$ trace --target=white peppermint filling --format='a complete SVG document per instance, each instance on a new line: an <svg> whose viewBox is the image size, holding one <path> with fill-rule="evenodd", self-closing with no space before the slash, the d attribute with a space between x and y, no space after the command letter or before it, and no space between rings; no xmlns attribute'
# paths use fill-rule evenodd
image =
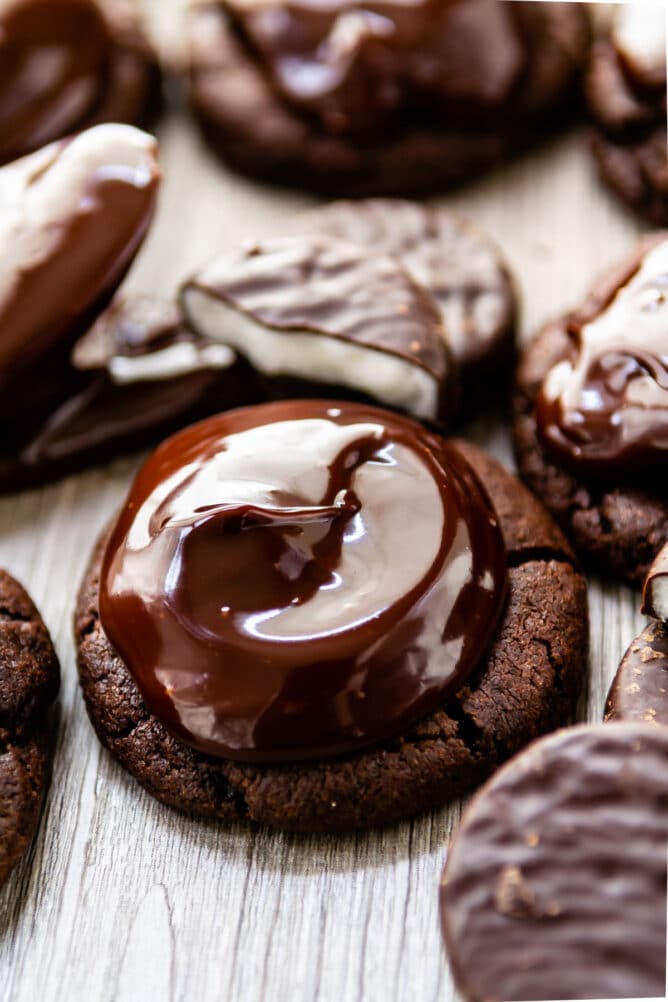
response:
<svg viewBox="0 0 668 1002"><path fill-rule="evenodd" d="M666 8L664 4L656 3L624 3L617 8L613 22L612 35L615 48L639 77L649 77L660 76L666 72Z"/></svg>
<svg viewBox="0 0 668 1002"><path fill-rule="evenodd" d="M212 295L194 286L185 291L184 306L192 327L205 337L238 350L256 370L268 376L288 376L340 386L364 393L391 407L399 409L422 419L434 419L438 414L439 386L437 379L421 366L401 357L354 342L306 331L279 331L266 327Z"/></svg>
<svg viewBox="0 0 668 1002"><path fill-rule="evenodd" d="M190 342L180 342L165 348L142 355L132 356L113 356L109 362L108 369L112 381L117 384L130 384L135 382L168 380L208 369L227 369L235 362L235 354L232 349L223 344L214 344L203 346L197 346Z"/></svg>
<svg viewBox="0 0 668 1002"><path fill-rule="evenodd" d="M668 576L663 575L654 579L650 585L650 604L654 612L655 617L668 623Z"/></svg>

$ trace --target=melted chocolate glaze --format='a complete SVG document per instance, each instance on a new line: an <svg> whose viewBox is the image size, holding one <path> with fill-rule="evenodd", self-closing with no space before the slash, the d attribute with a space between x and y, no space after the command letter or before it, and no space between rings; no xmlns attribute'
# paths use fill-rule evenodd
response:
<svg viewBox="0 0 668 1002"><path fill-rule="evenodd" d="M442 110L450 106L490 109L498 106L506 99L525 64L525 54L510 12L494 0L469 0L444 3L439 0L410 0L403 2L341 0L326 5L308 0L249 4L242 0L228 0L222 3L284 101L318 116L327 130L336 133L364 132L407 104L433 103Z"/></svg>
<svg viewBox="0 0 668 1002"><path fill-rule="evenodd" d="M100 589L100 611L105 631L136 679L151 710L184 742L209 754L247 761L275 761L319 758L355 750L394 734L435 707L475 669L494 631L506 593L505 550L492 505L471 469L454 447L412 421L372 406L301 400L232 411L185 430L162 445L141 469L111 534L104 557Z"/></svg>
<svg viewBox="0 0 668 1002"><path fill-rule="evenodd" d="M51 145L0 170L0 235L13 252L4 256L0 271L0 410L10 413L27 373L37 380L45 366L65 367L71 345L89 326L110 299L142 243L153 214L160 178L155 139L128 126L106 125Z"/></svg>
<svg viewBox="0 0 668 1002"><path fill-rule="evenodd" d="M126 122L140 124L157 109L159 101L159 72L155 58L140 32L119 4L109 6L110 20L94 0L6 0L0 11L0 163L9 162L67 134L101 122Z"/></svg>
<svg viewBox="0 0 668 1002"><path fill-rule="evenodd" d="M537 397L536 411L539 433L546 448L563 464L590 475L640 477L665 465L668 452L668 238L663 235L645 241L631 268L624 269L614 290L608 289L605 297L592 295L594 308L572 318L568 328L572 343L569 355L550 370Z"/></svg>

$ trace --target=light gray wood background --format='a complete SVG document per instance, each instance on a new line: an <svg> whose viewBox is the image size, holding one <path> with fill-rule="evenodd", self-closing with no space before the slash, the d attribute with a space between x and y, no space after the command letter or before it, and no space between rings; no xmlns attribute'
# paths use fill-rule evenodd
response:
<svg viewBox="0 0 668 1002"><path fill-rule="evenodd" d="M139 460L135 457L76 476L50 487L0 499L0 564L24 582L41 608L58 648L63 667L62 715L52 784L35 846L0 895L0 1002L150 1002L397 1002L453 999L453 988L440 943L437 907L438 881L448 841L461 811L458 805L394 829L346 838L303 839L191 820L158 805L101 750L88 723L77 686L71 624L74 594L95 535L123 496ZM522 332L528 338L542 320L576 302L593 276L626 250L640 226L601 190L587 152L585 135L577 132L557 139L538 153L441 202L468 213L497 237L518 277L524 308ZM240 239L279 230L309 199L247 182L226 171L205 152L187 118L173 112L160 127L165 182L158 221L129 281L132 286L168 293L189 269ZM636 597L624 588L591 581L592 664L581 716L599 721L608 685L624 648L641 626ZM489 426L474 428L475 435L510 464L507 428ZM173 42L180 37L172 19L174 0L154 0L160 27Z"/></svg>

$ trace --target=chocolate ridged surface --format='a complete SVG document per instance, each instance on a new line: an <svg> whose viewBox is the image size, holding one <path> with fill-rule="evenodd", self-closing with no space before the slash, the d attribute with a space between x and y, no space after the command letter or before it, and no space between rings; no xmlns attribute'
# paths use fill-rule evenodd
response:
<svg viewBox="0 0 668 1002"><path fill-rule="evenodd" d="M432 292L440 308L444 334L466 384L464 407L469 394L480 395L499 387L501 371L512 363L517 306L512 279L500 252L489 237L466 220L448 211L435 209L409 201L385 199L368 199L359 201L341 201L301 214L295 222L295 231L303 229L357 244L371 251L395 256L416 280Z"/></svg>
<svg viewBox="0 0 668 1002"><path fill-rule="evenodd" d="M51 745L48 712L57 695L59 684L59 664L47 630L36 608L23 588L4 571L0 569L0 884L4 883L12 869L28 849L38 823L42 801L49 775Z"/></svg>
<svg viewBox="0 0 668 1002"><path fill-rule="evenodd" d="M127 4L120 0L97 3L92 0L6 0L0 11L0 163L18 158L60 137L101 122L112 121L142 124L158 103L159 73L156 60Z"/></svg>
<svg viewBox="0 0 668 1002"><path fill-rule="evenodd" d="M459 990L468 1002L508 999L518 1000L663 997L666 978L666 847L668 843L668 730L640 725L612 724L571 728L536 743L497 774L476 797L466 811L449 852L441 887L441 915L446 944Z"/></svg>
<svg viewBox="0 0 668 1002"><path fill-rule="evenodd" d="M187 321L202 337L234 347L266 379L292 377L318 385L344 386L419 417L434 419L451 408L453 370L448 347L442 336L440 311L434 297L391 257L368 253L353 244L307 233L250 244L241 251L221 256L184 284L181 299Z"/></svg>
<svg viewBox="0 0 668 1002"><path fill-rule="evenodd" d="M654 245L639 252L636 266L598 311L588 310L586 318L573 316L567 326L571 347L566 357L549 371L537 396L536 411L539 432L548 452L579 474L647 480L664 465L668 456L668 234L655 239Z"/></svg>
<svg viewBox="0 0 668 1002"><path fill-rule="evenodd" d="M606 702L605 719L639 723L668 724L668 634L663 623L654 622L647 625L626 651L611 686Z"/></svg>
<svg viewBox="0 0 668 1002"><path fill-rule="evenodd" d="M628 205L658 225L668 225L668 135L666 121L666 46L664 5L656 3L621 4L613 14L611 28L594 44L585 80L586 95L595 125L593 148L603 178Z"/></svg>
<svg viewBox="0 0 668 1002"><path fill-rule="evenodd" d="M536 414L536 402L542 385L549 372L574 356L569 326L586 324L606 310L619 289L635 275L645 255L665 239L664 234L651 234L644 238L630 255L596 284L579 310L547 325L526 348L518 369L516 382L514 432L515 451L521 475L560 522L583 557L594 567L641 585L653 560L668 538L668 498L659 465L654 472L633 471L632 475L623 476L613 468L609 476L602 475L600 468L595 477L561 461L547 449L539 432ZM665 377L665 360L653 368L662 381ZM639 372L631 354L629 372ZM661 290L656 309L663 309ZM666 393L657 380L657 393ZM632 338L635 325L631 325L629 332ZM624 345L624 353L629 353L629 345Z"/></svg>
<svg viewBox="0 0 668 1002"><path fill-rule="evenodd" d="M543 134L570 99L587 51L590 33L585 12L570 4L505 4L491 0L467 0L449 5L407 1L396 3L343 3L324 6L309 3L203 4L192 10L189 20L191 102L208 139L235 167L273 180L341 195L399 195L446 188L490 166Z"/></svg>
<svg viewBox="0 0 668 1002"><path fill-rule="evenodd" d="M98 612L100 563L106 534L94 552L80 592L75 621L80 679L87 709L102 744L154 796L169 806L224 820L249 819L291 831L341 831L391 823L439 805L479 784L498 763L536 736L571 718L587 662L587 604L584 580L572 564L573 554L558 529L530 493L497 462L471 445L457 441L456 446L473 467L494 502L508 553L509 598L495 637L470 682L436 711L381 747L333 761L274 766L245 765L203 755L177 740L150 712L130 672L104 635Z"/></svg>
<svg viewBox="0 0 668 1002"><path fill-rule="evenodd" d="M295 401L233 411L190 428L164 443L140 470L112 532L103 561L100 609L105 632L133 674L150 708L177 737L203 752L239 760L266 762L320 758L352 751L392 736L435 708L466 681L488 645L502 609L506 591L505 551L493 508L470 467L456 449L414 423L376 408L317 401Z"/></svg>

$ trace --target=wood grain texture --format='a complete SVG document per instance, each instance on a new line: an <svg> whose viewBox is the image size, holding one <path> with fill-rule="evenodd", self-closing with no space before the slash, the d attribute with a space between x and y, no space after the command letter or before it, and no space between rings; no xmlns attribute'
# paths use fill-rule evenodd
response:
<svg viewBox="0 0 668 1002"><path fill-rule="evenodd" d="M437 907L438 881L448 841L461 811L458 804L414 823L351 838L296 838L190 820L156 804L100 748L88 722L77 686L71 624L74 595L95 535L122 497L138 461L135 456L69 479L49 488L0 499L0 563L27 585L52 631L63 665L62 715L53 780L39 834L31 852L0 895L0 1001L5 1002L147 1002L407 1002L448 1002L455 996L440 942ZM543 319L577 301L594 274L625 252L640 228L600 187L582 133L573 133L481 183L442 201L469 214L497 237L517 275L524 305L523 332L528 337ZM205 152L187 118L176 111L160 127L166 181L157 225L128 282L134 287L169 292L188 270L236 241L276 230L310 199L253 184L228 173ZM592 654L588 688L580 716L599 721L607 689L622 652L641 626L637 598L625 588L591 581ZM470 433L510 464L508 429L479 421ZM174 0L154 0L163 19ZM179 38L173 23L163 22L166 37Z"/></svg>

